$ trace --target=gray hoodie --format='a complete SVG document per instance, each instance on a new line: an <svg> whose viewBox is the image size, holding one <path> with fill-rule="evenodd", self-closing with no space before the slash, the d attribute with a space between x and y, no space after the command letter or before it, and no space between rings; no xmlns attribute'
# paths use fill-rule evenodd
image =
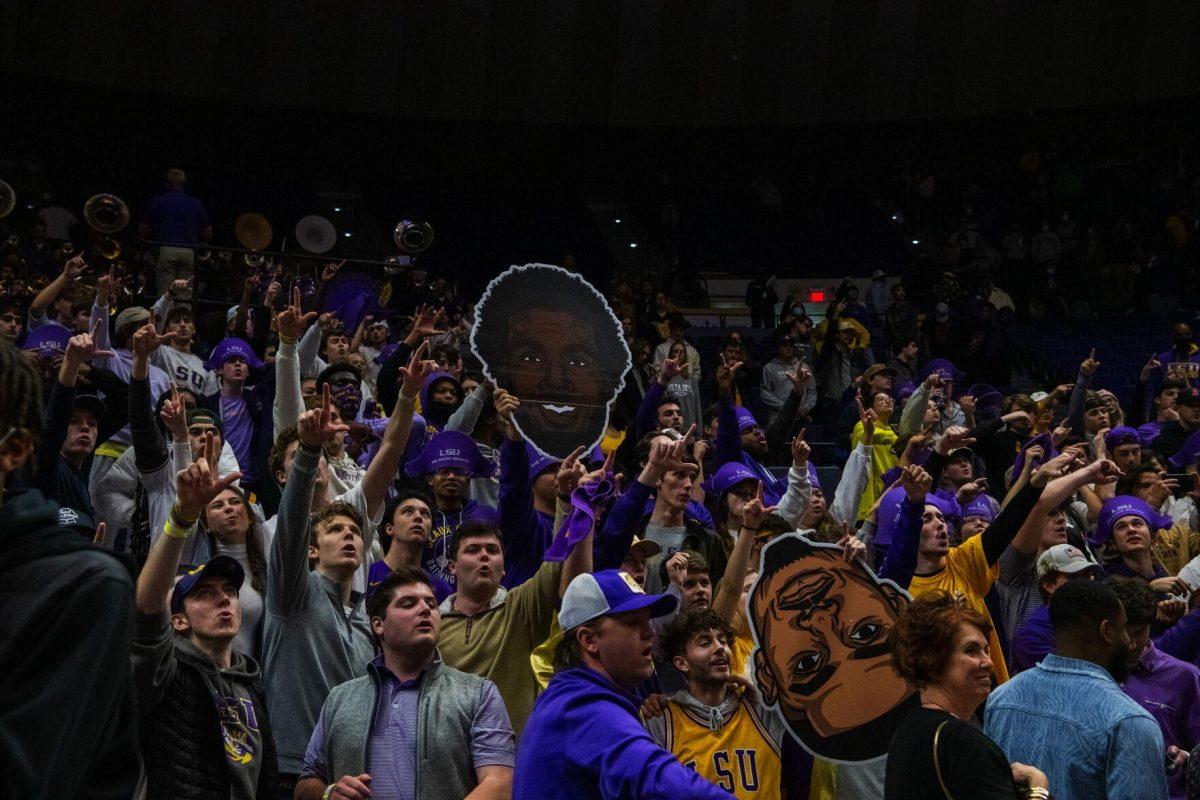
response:
<svg viewBox="0 0 1200 800"><path fill-rule="evenodd" d="M676 704L691 712L694 718L708 721L709 729L715 732L721 730L741 708L740 700L745 696L762 725L777 746L781 746L785 732L785 727L778 714L765 708L756 696L752 697L733 691L726 692L725 700L715 708L703 704L685 689L680 689L670 699L671 703ZM667 714L656 716L645 720L646 729L659 745L665 747L667 740Z"/></svg>

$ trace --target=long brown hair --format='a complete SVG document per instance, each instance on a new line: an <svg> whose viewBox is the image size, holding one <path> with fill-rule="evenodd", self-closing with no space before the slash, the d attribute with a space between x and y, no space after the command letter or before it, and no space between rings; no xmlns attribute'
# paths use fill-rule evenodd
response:
<svg viewBox="0 0 1200 800"><path fill-rule="evenodd" d="M248 528L245 534L247 557L251 573L250 577L251 585L257 592L265 597L265 579L267 567L263 544L257 528L254 512L243 490L236 486L231 486L227 489L233 492L242 500L248 522ZM216 536L211 532L208 522L208 507L207 504L200 518L201 528L209 536L213 546L213 555L216 554Z"/></svg>

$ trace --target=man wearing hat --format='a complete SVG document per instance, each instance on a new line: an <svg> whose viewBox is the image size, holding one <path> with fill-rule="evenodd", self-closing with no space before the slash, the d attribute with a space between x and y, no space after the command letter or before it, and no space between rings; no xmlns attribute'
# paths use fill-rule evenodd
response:
<svg viewBox="0 0 1200 800"><path fill-rule="evenodd" d="M820 352L817 371L819 379L818 391L823 408L828 408L835 415L838 400L852 384L855 377L867 369L872 363L868 354L860 342L869 340L869 335L861 325L844 314L845 301L832 305L825 323L824 341Z"/></svg>
<svg viewBox="0 0 1200 800"><path fill-rule="evenodd" d="M951 427L962 427L966 425L966 417L959 404L953 401L953 386L961 378L961 374L951 362L945 359L938 358L928 361L921 371L926 377L917 387L906 403L901 416L900 436L914 434L921 430L928 403L932 400L937 404L939 412L939 421L935 432L942 432Z"/></svg>
<svg viewBox="0 0 1200 800"><path fill-rule="evenodd" d="M1167 458L1174 456L1182 450L1190 437L1200 430L1200 389L1192 386L1180 390L1176 402L1178 419L1164 422L1159 433L1150 444L1151 449Z"/></svg>
<svg viewBox="0 0 1200 800"><path fill-rule="evenodd" d="M246 575L236 559L221 554L189 570L175 583L175 577L185 545L196 534L198 518L209 503L238 478L237 472L217 479L203 457L176 475L176 503L138 578L136 599L137 621L132 662L141 718L142 746L149 798L221 796L263 799L279 796L274 740L258 665L252 657L232 649L243 619L238 593Z"/></svg>
<svg viewBox="0 0 1200 800"><path fill-rule="evenodd" d="M110 303L116 284L111 275L101 275L97 282L96 293L91 312L92 327L91 334L97 349L113 353L92 360L93 366L109 370L124 382L129 383L133 360L131 348L134 334L152 318L148 309L137 307L126 308L117 315L113 331L117 347L112 347L109 333ZM97 448L89 478L89 490L93 497L97 496L98 483L111 468L116 459L132 444L132 433L127 425ZM148 374L153 397L160 397L169 392L171 387L171 378L159 368L151 365Z"/></svg>
<svg viewBox="0 0 1200 800"><path fill-rule="evenodd" d="M1035 608L1013 638L1009 659L1013 675L1033 667L1052 651L1054 646L1054 636L1050 621L1048 605L1050 598L1058 588L1072 580L1100 580L1104 578L1103 569L1073 545L1064 543L1046 549L1037 559L1035 572L1042 603Z"/></svg>
<svg viewBox="0 0 1200 800"><path fill-rule="evenodd" d="M863 372L861 383L849 386L839 399L839 409L834 431L837 441L850 450L852 432L860 419L856 398L861 391L862 404L868 408L872 406L877 395L883 393L893 397L894 379L896 374L894 369L882 363L874 363Z"/></svg>
<svg viewBox="0 0 1200 800"><path fill-rule="evenodd" d="M76 387L80 368L84 362L107 354L97 349L89 334L80 334L69 339L57 378L51 385L45 416L43 440L37 452L32 483L48 498L93 516L95 512L88 489L84 465L96 446L100 422L105 419L105 405L97 396L89 394L77 394Z"/></svg>
<svg viewBox="0 0 1200 800"><path fill-rule="evenodd" d="M1105 449L1108 456L1122 472L1127 472L1141 463L1142 451L1141 442L1137 430L1127 426L1118 426L1111 429L1105 436Z"/></svg>
<svg viewBox="0 0 1200 800"><path fill-rule="evenodd" d="M709 783L678 761L673 754L657 745L638 720L638 706L628 693L652 675L654 631L650 620L672 612L678 603L671 595L646 595L631 576L613 569L575 577L564 593L558 619L565 633L554 655L555 675L536 703L518 747L512 797L516 800L541 800L636 797L729 798L733 795Z"/></svg>
<svg viewBox="0 0 1200 800"><path fill-rule="evenodd" d="M491 477L496 465L484 456L469 435L456 431L442 431L431 438L420 453L405 465L405 472L412 478L423 478L428 485L434 501L432 529L422 560L422 567L450 586L455 587L455 579L450 567L449 547L459 527L469 521L497 524L496 510L479 504L467 496L472 477Z"/></svg>
<svg viewBox="0 0 1200 800"><path fill-rule="evenodd" d="M768 423L776 417L794 390L795 384L794 378L802 363L796 352L796 339L787 335L781 335L775 341L776 357L763 366L760 393L760 399L768 414ZM816 405L817 399L816 388L811 380L805 384L797 414L806 417Z"/></svg>
<svg viewBox="0 0 1200 800"><path fill-rule="evenodd" d="M198 404L215 412L220 416L225 439L229 443L243 473L242 483L249 491L261 492L259 469L259 462L265 460L265 451L270 447L263 433L272 431L272 412L275 395L275 370L267 370L260 381L252 386L247 386L252 374L262 369L264 364L247 342L237 337L228 337L216 345L205 365L217 375L220 389L216 394L202 395Z"/></svg>

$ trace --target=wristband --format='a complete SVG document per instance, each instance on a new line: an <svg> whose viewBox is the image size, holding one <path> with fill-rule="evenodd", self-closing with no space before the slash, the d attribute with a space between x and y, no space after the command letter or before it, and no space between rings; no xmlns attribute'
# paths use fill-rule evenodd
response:
<svg viewBox="0 0 1200 800"><path fill-rule="evenodd" d="M329 800L332 792L336 785L337 784L329 784L326 788L322 796L322 800Z"/></svg>
<svg viewBox="0 0 1200 800"><path fill-rule="evenodd" d="M297 343L297 339L289 337L283 336L281 333L278 337L281 344L285 344L292 345Z"/></svg>
<svg viewBox="0 0 1200 800"><path fill-rule="evenodd" d="M400 392L398 396L398 400L402 402L415 403L417 399L417 396L409 396L402 393L404 392Z"/></svg>
<svg viewBox="0 0 1200 800"><path fill-rule="evenodd" d="M301 441L299 444L300 448L311 455L318 456L323 453L323 444L316 447L311 447Z"/></svg>
<svg viewBox="0 0 1200 800"><path fill-rule="evenodd" d="M174 539L185 540L195 532L197 524L197 520L193 520L189 523L180 515L177 504L172 507L164 526L164 535Z"/></svg>

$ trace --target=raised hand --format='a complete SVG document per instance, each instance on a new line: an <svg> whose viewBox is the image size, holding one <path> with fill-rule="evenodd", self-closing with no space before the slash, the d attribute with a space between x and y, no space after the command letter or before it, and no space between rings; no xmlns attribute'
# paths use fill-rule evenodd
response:
<svg viewBox="0 0 1200 800"><path fill-rule="evenodd" d="M976 410L976 398L971 395L965 395L958 399L959 405L967 417L973 418Z"/></svg>
<svg viewBox="0 0 1200 800"><path fill-rule="evenodd" d="M902 470L899 482L909 500L913 502L923 503L925 497L932 487L932 476L921 467L917 465L910 465Z"/></svg>
<svg viewBox="0 0 1200 800"><path fill-rule="evenodd" d="M760 480L757 487L756 497L743 505L742 514L742 527L749 530L757 531L761 525L762 521L770 514L777 510L778 506L765 506L763 484Z"/></svg>
<svg viewBox="0 0 1200 800"><path fill-rule="evenodd" d="M92 334L80 334L69 338L65 355L65 359L77 365L98 358L114 357L115 353L109 350L97 349ZM100 320L99 324L104 324L105 320Z"/></svg>
<svg viewBox="0 0 1200 800"><path fill-rule="evenodd" d="M928 391L943 386L943 381L939 373L934 372L928 375L924 382L924 388Z"/></svg>
<svg viewBox="0 0 1200 800"><path fill-rule="evenodd" d="M665 569L667 573L669 583L681 588L686 577L690 560L686 552L680 550L671 556L665 563Z"/></svg>
<svg viewBox="0 0 1200 800"><path fill-rule="evenodd" d="M315 311L305 313L301 312L301 292L298 286L293 289L292 303L285 307L276 317L276 325L281 339L285 339L293 341L298 340L302 333L317 315Z"/></svg>
<svg viewBox="0 0 1200 800"><path fill-rule="evenodd" d="M1097 459L1102 459L1107 457L1106 444L1106 437L1110 431L1110 427L1104 427L1098 431L1093 437L1093 447Z"/></svg>
<svg viewBox="0 0 1200 800"><path fill-rule="evenodd" d="M399 371L402 378L402 385L401 394L406 397L416 397L419 393L425 380L439 368L437 362L423 358L428 349L428 341L424 341L414 352L407 367L400 367Z"/></svg>
<svg viewBox="0 0 1200 800"><path fill-rule="evenodd" d="M560 464L556 476L557 489L560 496L565 497L570 496L585 475L586 471L585 467L579 460L587 447L581 445L574 449Z"/></svg>
<svg viewBox="0 0 1200 800"><path fill-rule="evenodd" d="M849 523L842 521L842 536L838 543L839 546L843 548L843 558L848 562L853 562L861 559L865 556L867 548L865 544L853 535Z"/></svg>
<svg viewBox="0 0 1200 800"><path fill-rule="evenodd" d="M1083 447L1078 445L1074 445L1065 449L1060 453L1037 468L1030 480L1031 484L1038 487L1044 487L1050 480L1066 475L1082 463L1083 457Z"/></svg>
<svg viewBox="0 0 1200 800"><path fill-rule="evenodd" d="M808 462L811 455L811 446L806 442L805 438L806 428L801 428L791 443L791 450L793 458L793 466L802 471L806 471Z"/></svg>
<svg viewBox="0 0 1200 800"><path fill-rule="evenodd" d="M736 372L744 363L740 361L728 362L723 354L718 354L720 363L715 372L715 379L720 397L729 397L732 393L732 389Z"/></svg>
<svg viewBox="0 0 1200 800"><path fill-rule="evenodd" d="M936 447L938 453L945 455L956 449L964 447L968 447L976 441L975 438L969 436L969 431L966 427L954 426L947 429L938 443Z"/></svg>
<svg viewBox="0 0 1200 800"><path fill-rule="evenodd" d="M1067 422L1064 421L1064 423L1053 430L1051 434L1052 439L1052 443L1056 446L1068 436L1071 432L1071 425Z"/></svg>
<svg viewBox="0 0 1200 800"><path fill-rule="evenodd" d="M1093 376L1100 364L1095 358L1095 348L1092 347L1089 356L1081 363L1080 370L1081 374L1088 377Z"/></svg>
<svg viewBox="0 0 1200 800"><path fill-rule="evenodd" d="M1180 416L1176 408L1172 406L1165 409L1161 412L1164 421L1173 422L1180 422Z"/></svg>
<svg viewBox="0 0 1200 800"><path fill-rule="evenodd" d="M692 446L692 453L693 457L698 464L703 464L705 458L711 449L711 445L706 439L696 439Z"/></svg>
<svg viewBox="0 0 1200 800"><path fill-rule="evenodd" d="M115 266L111 266L108 272L100 275L97 280L95 302L97 306L108 306L117 287L117 280L115 272Z"/></svg>
<svg viewBox="0 0 1200 800"><path fill-rule="evenodd" d="M318 324L323 331L328 331L333 329L339 325L340 321L336 318L332 312L326 312L319 315L318 320Z"/></svg>
<svg viewBox="0 0 1200 800"><path fill-rule="evenodd" d="M168 290L168 294L172 297L176 297L190 292L192 277L185 279L178 279L174 280Z"/></svg>
<svg viewBox="0 0 1200 800"><path fill-rule="evenodd" d="M431 306L421 306L416 309L413 318L411 333L423 337L431 336L445 331L437 327L439 322L444 322L446 318L444 309Z"/></svg>
<svg viewBox="0 0 1200 800"><path fill-rule="evenodd" d="M311 449L317 449L323 447L324 443L333 437L344 434L349 430L347 425L339 423L333 423L332 417L330 387L327 382L322 388L322 403L320 407L303 413L298 420L298 431L300 443Z"/></svg>
<svg viewBox="0 0 1200 800"><path fill-rule="evenodd" d="M659 383L665 386L675 377L682 373L682 367L679 362L674 359L668 358L663 361L660 369L658 379Z"/></svg>
<svg viewBox="0 0 1200 800"><path fill-rule="evenodd" d="M82 256L75 256L65 262L61 273L66 276L68 280L73 280L86 273L89 269L89 265L86 264Z"/></svg>
<svg viewBox="0 0 1200 800"><path fill-rule="evenodd" d="M160 413L160 418L176 442L186 442L188 438L187 411L177 387L172 385L171 398L164 403Z"/></svg>
<svg viewBox="0 0 1200 800"><path fill-rule="evenodd" d="M612 472L615 459L615 449L608 453L602 465L593 471L587 472L579 482L580 486L588 486L596 484L608 477Z"/></svg>
<svg viewBox="0 0 1200 800"><path fill-rule="evenodd" d="M875 427L876 416L873 409L865 409L862 402L861 390L856 393L855 403L857 411L863 427L863 433L862 442L870 446L873 442Z"/></svg>
<svg viewBox="0 0 1200 800"><path fill-rule="evenodd" d="M212 465L215 461L216 444L210 433L206 438L203 455L184 470L178 472L176 477L177 501L180 513L188 520L197 519L212 500L241 477L241 473L236 471L218 479Z"/></svg>
<svg viewBox="0 0 1200 800"><path fill-rule="evenodd" d="M1151 354L1150 358L1141 370L1139 378L1142 383L1147 383L1154 373L1161 369L1162 365L1155 354Z"/></svg>
<svg viewBox="0 0 1200 800"><path fill-rule="evenodd" d="M984 492L984 488L980 483L974 482L970 482L961 486L956 493L956 500L960 506L964 506L972 502Z"/></svg>
<svg viewBox="0 0 1200 800"><path fill-rule="evenodd" d="M493 404L499 417L505 425L505 435L512 441L520 441L520 436L513 421L513 414L520 405L520 399L503 389L497 388L493 394Z"/></svg>
<svg viewBox="0 0 1200 800"><path fill-rule="evenodd" d="M794 392L798 395L803 395L806 387L812 380L812 374L807 364L802 362L797 369L793 372L785 374L792 386Z"/></svg>
<svg viewBox="0 0 1200 800"><path fill-rule="evenodd" d="M148 359L163 343L174 341L176 334L172 332L162 334L158 333L153 322L149 322L136 331L133 338L133 354L136 359Z"/></svg>
<svg viewBox="0 0 1200 800"><path fill-rule="evenodd" d="M345 259L339 262L332 262L328 263L323 266L320 278L321 282L327 282L333 280L345 263Z"/></svg>

